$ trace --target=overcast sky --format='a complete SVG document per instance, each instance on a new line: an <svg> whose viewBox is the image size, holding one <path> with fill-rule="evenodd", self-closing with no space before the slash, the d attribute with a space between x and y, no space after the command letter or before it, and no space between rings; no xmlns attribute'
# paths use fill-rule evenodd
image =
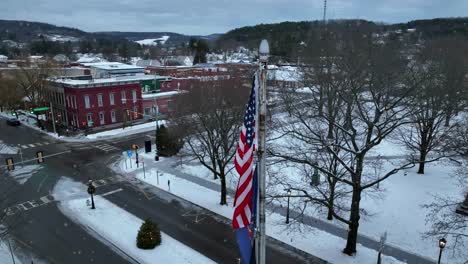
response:
<svg viewBox="0 0 468 264"><path fill-rule="evenodd" d="M200 34L223 33L231 29L248 25L286 21L316 20L322 18L323 12L323 0L172 0L0 0L0 19L38 21L63 26L69 26L92 32L99 31L167 31L194 35ZM410 20L440 17L468 16L468 0L328 0L328 8L327 17L331 19L346 18L357 18L383 22L405 22Z"/></svg>

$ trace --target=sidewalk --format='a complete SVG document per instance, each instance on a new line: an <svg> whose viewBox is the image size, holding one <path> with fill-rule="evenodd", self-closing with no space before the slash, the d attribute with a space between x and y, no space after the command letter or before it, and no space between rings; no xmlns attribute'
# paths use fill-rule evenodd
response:
<svg viewBox="0 0 468 264"><path fill-rule="evenodd" d="M145 167L147 170L156 169L162 172L170 174L198 185L218 193L220 188L218 184L199 177L182 172L175 168L179 162L173 158L164 159L164 162L153 163L153 154L149 153L151 155L143 154L140 156L145 157ZM299 216L302 220L302 223L309 226L323 231L346 240L347 236L347 232L346 229L323 220L310 216L301 214L301 213L290 209L290 217L294 219ZM407 251L391 244L387 244L384 252L386 256L393 257L398 260L409 263L432 264L434 260ZM377 251L378 251L380 242L366 235L359 234L358 239L358 243L364 247ZM286 208L270 203L266 205L268 211L279 214L285 217L286 215ZM228 188L228 195L234 196L235 191Z"/></svg>

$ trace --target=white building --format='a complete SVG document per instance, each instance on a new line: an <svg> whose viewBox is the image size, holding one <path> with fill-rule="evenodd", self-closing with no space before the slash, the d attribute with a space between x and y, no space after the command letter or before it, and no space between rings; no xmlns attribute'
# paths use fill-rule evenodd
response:
<svg viewBox="0 0 468 264"><path fill-rule="evenodd" d="M0 63L6 63L8 61L8 57L4 55L1 55L0 53Z"/></svg>
<svg viewBox="0 0 468 264"><path fill-rule="evenodd" d="M95 78L108 78L122 76L145 75L145 68L137 66L125 64L118 62L99 62L97 63L81 63L81 65L91 68L91 75Z"/></svg>

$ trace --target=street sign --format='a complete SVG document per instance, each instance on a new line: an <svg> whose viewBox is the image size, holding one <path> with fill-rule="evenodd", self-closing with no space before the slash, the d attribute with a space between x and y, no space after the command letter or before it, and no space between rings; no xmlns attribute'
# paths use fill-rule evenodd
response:
<svg viewBox="0 0 468 264"><path fill-rule="evenodd" d="M131 150L127 150L127 155L130 159L132 157L133 151Z"/></svg>
<svg viewBox="0 0 468 264"><path fill-rule="evenodd" d="M31 111L36 112L45 111L49 110L49 107L41 107L39 108L35 108Z"/></svg>

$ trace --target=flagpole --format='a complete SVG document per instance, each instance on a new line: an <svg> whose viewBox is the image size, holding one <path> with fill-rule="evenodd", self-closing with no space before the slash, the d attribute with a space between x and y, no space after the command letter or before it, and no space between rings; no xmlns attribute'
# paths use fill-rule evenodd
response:
<svg viewBox="0 0 468 264"><path fill-rule="evenodd" d="M259 104L260 111L259 114L259 146L258 155L260 166L258 182L259 186L259 227L258 249L258 264L266 264L266 247L265 212L265 201L266 179L266 107L266 81L267 77L266 74L269 50L269 46L267 41L265 39L261 41L259 49L260 65L260 81Z"/></svg>

